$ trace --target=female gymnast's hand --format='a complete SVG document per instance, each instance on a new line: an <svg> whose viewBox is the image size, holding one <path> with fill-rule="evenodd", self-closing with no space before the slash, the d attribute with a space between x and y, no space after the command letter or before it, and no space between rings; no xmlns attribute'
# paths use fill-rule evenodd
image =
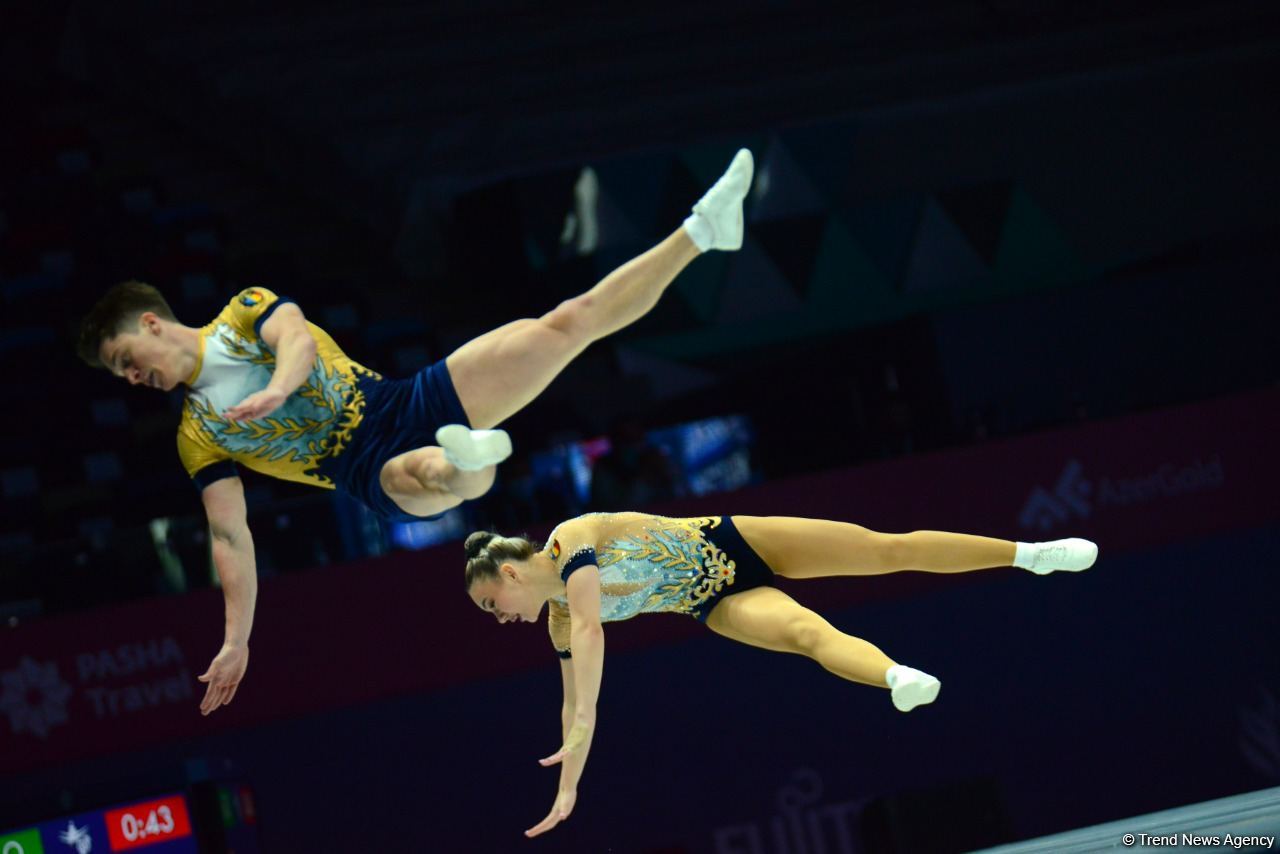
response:
<svg viewBox="0 0 1280 854"><path fill-rule="evenodd" d="M539 824L525 831L526 837L533 837L552 829L560 822L567 818L574 808L577 794L576 790L563 790L558 793L555 803L546 818Z"/></svg>
<svg viewBox="0 0 1280 854"><path fill-rule="evenodd" d="M577 791L576 787L584 766L594 731L594 720L580 719L575 720L559 752L538 761L545 767L563 762L560 786L556 801L546 818L539 824L525 831L526 836L533 837L549 830L568 817L576 803Z"/></svg>
<svg viewBox="0 0 1280 854"><path fill-rule="evenodd" d="M539 760L540 764L545 767L560 763L572 754L579 759L579 764L584 763L594 729L594 724L581 720L576 720L562 746L555 754Z"/></svg>
<svg viewBox="0 0 1280 854"><path fill-rule="evenodd" d="M248 396L238 404L225 410L226 417L234 421L263 419L268 416L282 405L288 397L281 392L268 388Z"/></svg>
<svg viewBox="0 0 1280 854"><path fill-rule="evenodd" d="M198 677L198 681L209 683L200 707L201 713L206 716L219 707L230 703L247 668L249 648L243 645L224 645L205 673Z"/></svg>

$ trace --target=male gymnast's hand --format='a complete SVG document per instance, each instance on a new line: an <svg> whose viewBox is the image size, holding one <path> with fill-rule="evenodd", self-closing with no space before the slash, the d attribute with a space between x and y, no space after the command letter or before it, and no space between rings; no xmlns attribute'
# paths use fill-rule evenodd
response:
<svg viewBox="0 0 1280 854"><path fill-rule="evenodd" d="M287 395L273 389L267 388L248 396L238 404L227 409L224 414L233 421L252 420L261 419L267 417L285 402Z"/></svg>
<svg viewBox="0 0 1280 854"><path fill-rule="evenodd" d="M248 647L243 645L224 645L209 667L205 674L198 677L198 681L209 683L200 707L202 715L206 716L219 707L230 703L247 668L248 654Z"/></svg>

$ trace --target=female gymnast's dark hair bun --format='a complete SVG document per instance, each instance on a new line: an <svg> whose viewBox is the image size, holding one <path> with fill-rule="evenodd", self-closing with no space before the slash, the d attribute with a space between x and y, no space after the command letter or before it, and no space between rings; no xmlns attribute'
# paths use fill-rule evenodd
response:
<svg viewBox="0 0 1280 854"><path fill-rule="evenodd" d="M492 532L484 531L477 531L468 536L464 544L465 555L468 560L475 558L485 551L486 547L497 535Z"/></svg>

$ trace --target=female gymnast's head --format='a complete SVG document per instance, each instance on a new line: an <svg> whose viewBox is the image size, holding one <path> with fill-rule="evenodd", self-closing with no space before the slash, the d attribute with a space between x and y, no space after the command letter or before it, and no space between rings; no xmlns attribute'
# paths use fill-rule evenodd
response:
<svg viewBox="0 0 1280 854"><path fill-rule="evenodd" d="M536 622L543 606L549 598L564 592L564 586L550 557L541 551L540 546L523 537L504 537L491 532L481 531L470 534L464 545L467 561L465 575L468 594L479 608L494 615L500 623L519 621Z"/></svg>

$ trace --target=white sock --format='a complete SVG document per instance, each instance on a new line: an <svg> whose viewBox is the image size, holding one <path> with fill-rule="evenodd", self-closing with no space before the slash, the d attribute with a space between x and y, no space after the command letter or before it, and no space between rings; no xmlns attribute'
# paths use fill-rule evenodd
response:
<svg viewBox="0 0 1280 854"><path fill-rule="evenodd" d="M1036 544L1030 543L1016 542L1016 553L1012 566L1025 569L1030 569L1034 558L1035 548Z"/></svg>
<svg viewBox="0 0 1280 854"><path fill-rule="evenodd" d="M714 235L710 226L700 214L693 213L684 220L683 225L684 229L700 252L706 252L711 247Z"/></svg>

